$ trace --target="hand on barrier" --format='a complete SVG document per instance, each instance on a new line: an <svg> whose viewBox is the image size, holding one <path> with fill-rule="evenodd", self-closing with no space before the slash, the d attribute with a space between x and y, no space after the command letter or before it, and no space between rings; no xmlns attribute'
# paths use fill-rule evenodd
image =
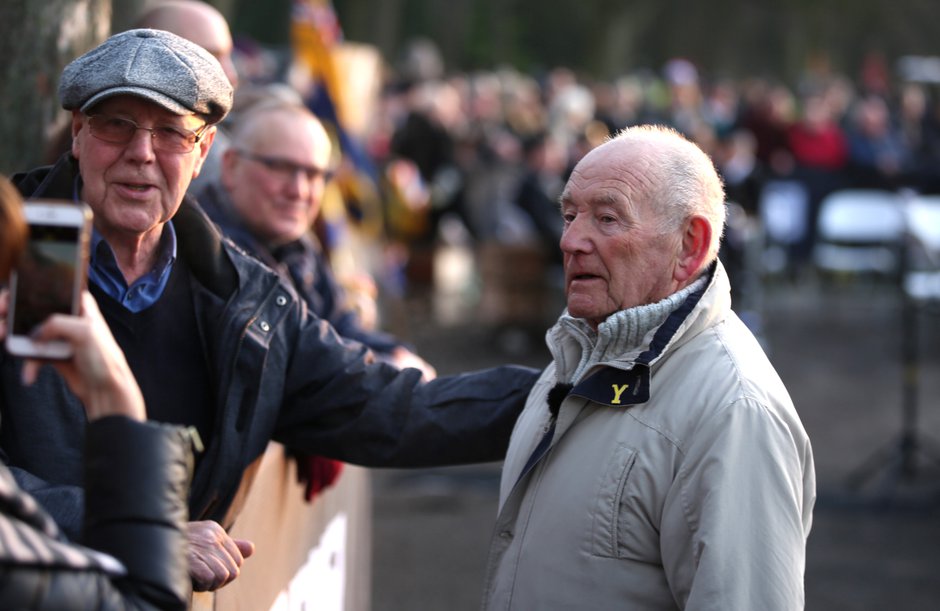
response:
<svg viewBox="0 0 940 611"><path fill-rule="evenodd" d="M254 553L254 544L248 540L234 539L216 522L210 520L187 523L187 531L189 543L189 567L195 591L214 591L226 585L238 577L243 560Z"/></svg>

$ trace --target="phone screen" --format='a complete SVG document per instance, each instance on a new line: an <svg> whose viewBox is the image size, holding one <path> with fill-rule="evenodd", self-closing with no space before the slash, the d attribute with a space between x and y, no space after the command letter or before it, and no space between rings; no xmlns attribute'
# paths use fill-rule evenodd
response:
<svg viewBox="0 0 940 611"><path fill-rule="evenodd" d="M12 335L29 336L33 329L55 313L71 314L75 296L76 263L80 260L78 253L80 243L78 227L57 225L31 224L29 241L16 269L16 286Z"/></svg>

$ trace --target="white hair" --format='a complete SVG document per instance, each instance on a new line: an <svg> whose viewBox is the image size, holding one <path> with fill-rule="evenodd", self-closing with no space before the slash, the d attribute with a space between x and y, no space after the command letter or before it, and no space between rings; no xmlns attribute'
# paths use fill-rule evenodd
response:
<svg viewBox="0 0 940 611"><path fill-rule="evenodd" d="M624 129L604 144L629 144L643 147L651 174L646 194L649 204L655 205L661 215L664 232L676 231L692 215L701 215L707 219L712 229L712 236L706 260L710 264L717 256L725 222L726 209L723 183L710 157L698 146L674 129L659 125L641 125Z"/></svg>

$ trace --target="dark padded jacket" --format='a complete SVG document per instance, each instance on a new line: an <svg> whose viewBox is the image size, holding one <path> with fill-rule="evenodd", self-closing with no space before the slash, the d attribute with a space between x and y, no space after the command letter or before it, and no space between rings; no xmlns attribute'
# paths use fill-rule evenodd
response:
<svg viewBox="0 0 940 611"><path fill-rule="evenodd" d="M320 455L364 466L413 467L502 460L513 426L539 371L511 365L423 382L418 369L398 369L377 361L365 346L340 338L329 324L308 313L305 304L277 274L224 238L192 199L185 198L173 221L178 240L178 257L191 270L193 307L202 332L200 339L213 375L215 428L193 477L190 507L192 520L214 519L227 528L234 518L231 508L247 468L263 453L272 438L295 451ZM81 499L74 478L62 472L77 458L75 448L84 422L80 405L51 373L26 390L17 384L19 364L0 356L0 445L20 484L38 497L60 524L70 522ZM68 154L54 166L14 178L23 194L71 199L76 185L77 162ZM45 413L29 410L22 394L47 407Z"/></svg>
<svg viewBox="0 0 940 611"><path fill-rule="evenodd" d="M187 609L190 597L190 578L188 572L184 525L187 516L186 499L193 460L187 433L180 427L141 423L122 417L106 417L87 426L85 478L87 508L82 546L62 541L54 521L27 494L17 488L9 471L0 466L0 606L4 609L76 611L146 609Z"/></svg>

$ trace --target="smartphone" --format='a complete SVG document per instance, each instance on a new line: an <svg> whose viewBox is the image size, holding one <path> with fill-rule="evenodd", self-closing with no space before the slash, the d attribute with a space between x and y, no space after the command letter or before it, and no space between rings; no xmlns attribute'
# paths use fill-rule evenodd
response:
<svg viewBox="0 0 940 611"><path fill-rule="evenodd" d="M40 342L32 339L33 330L54 313L79 314L81 294L86 285L88 252L91 228L92 213L86 204L67 201L37 199L24 202L24 213L30 230L27 245L11 275L6 345L8 352L17 356L48 359L68 359L71 355L71 346L65 342L52 341Z"/></svg>

